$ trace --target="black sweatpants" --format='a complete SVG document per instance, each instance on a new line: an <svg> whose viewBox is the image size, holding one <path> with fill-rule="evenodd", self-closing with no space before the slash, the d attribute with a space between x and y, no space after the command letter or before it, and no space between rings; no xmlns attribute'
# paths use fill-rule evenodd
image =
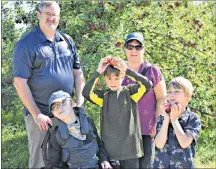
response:
<svg viewBox="0 0 216 169"><path fill-rule="evenodd" d="M134 158L134 159L120 160L120 169L139 169L139 158Z"/></svg>

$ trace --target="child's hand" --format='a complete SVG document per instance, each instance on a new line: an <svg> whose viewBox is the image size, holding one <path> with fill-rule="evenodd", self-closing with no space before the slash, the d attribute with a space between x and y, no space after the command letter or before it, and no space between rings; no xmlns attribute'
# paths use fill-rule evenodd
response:
<svg viewBox="0 0 216 169"><path fill-rule="evenodd" d="M98 72L101 74L104 72L108 65L110 65L110 63L108 61L112 58L109 56L106 57L101 59L98 66L97 71Z"/></svg>
<svg viewBox="0 0 216 169"><path fill-rule="evenodd" d="M170 114L166 112L166 109L169 104L170 103L165 103L160 106L160 107L162 114L164 117L164 119L169 121L170 119Z"/></svg>
<svg viewBox="0 0 216 169"><path fill-rule="evenodd" d="M112 169L112 167L108 161L103 161L101 164L102 169Z"/></svg>
<svg viewBox="0 0 216 169"><path fill-rule="evenodd" d="M172 106L171 107L170 117L171 121L173 121L177 120L182 113L182 106L178 103L171 103Z"/></svg>
<svg viewBox="0 0 216 169"><path fill-rule="evenodd" d="M122 72L124 72L122 73L126 72L127 68L127 66L124 60L120 59L122 58L113 57L112 59L116 64L114 67L118 69Z"/></svg>

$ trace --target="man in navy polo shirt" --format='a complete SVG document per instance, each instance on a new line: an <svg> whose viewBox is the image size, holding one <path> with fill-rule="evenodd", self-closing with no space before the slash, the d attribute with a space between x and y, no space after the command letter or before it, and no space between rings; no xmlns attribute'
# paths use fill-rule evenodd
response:
<svg viewBox="0 0 216 169"><path fill-rule="evenodd" d="M30 32L22 37L17 43L14 52L14 68L13 72L14 76L14 85L21 100L25 106L24 110L27 134L28 134L29 150L29 168L40 168L44 167L43 158L42 160L41 143L48 128L48 124L52 124L51 116L49 113L48 104L48 100L51 94L56 91L62 90L72 95L74 87L76 88L76 105L81 106L84 100L82 96L82 90L84 86L84 78L80 63L73 40L67 35L63 36L56 30L59 23L60 15L60 7L55 1L43 1L38 5L37 17L39 21L39 25Z"/></svg>

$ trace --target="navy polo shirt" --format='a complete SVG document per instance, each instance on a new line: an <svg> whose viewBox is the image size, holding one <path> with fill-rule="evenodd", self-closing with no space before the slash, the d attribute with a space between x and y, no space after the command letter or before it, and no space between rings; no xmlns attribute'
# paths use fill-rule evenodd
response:
<svg viewBox="0 0 216 169"><path fill-rule="evenodd" d="M67 35L69 42L57 31L56 32L54 41L50 41L42 32L39 26L37 27L20 39L17 43L14 50L13 69L13 73L14 77L18 77L26 79L35 101L41 112L46 115L49 115L48 100L51 94L59 90L63 90L71 95L74 87L74 80L73 69L80 69L80 62L77 53L75 45L72 39ZM25 115L29 112L25 109Z"/></svg>

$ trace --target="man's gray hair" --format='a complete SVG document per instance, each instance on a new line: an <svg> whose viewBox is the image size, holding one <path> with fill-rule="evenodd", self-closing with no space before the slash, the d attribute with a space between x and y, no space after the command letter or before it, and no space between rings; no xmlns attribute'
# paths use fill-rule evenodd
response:
<svg viewBox="0 0 216 169"><path fill-rule="evenodd" d="M42 11L42 8L52 6L50 5L55 5L59 7L60 10L59 4L57 2L53 1L41 1L38 6L38 11Z"/></svg>

